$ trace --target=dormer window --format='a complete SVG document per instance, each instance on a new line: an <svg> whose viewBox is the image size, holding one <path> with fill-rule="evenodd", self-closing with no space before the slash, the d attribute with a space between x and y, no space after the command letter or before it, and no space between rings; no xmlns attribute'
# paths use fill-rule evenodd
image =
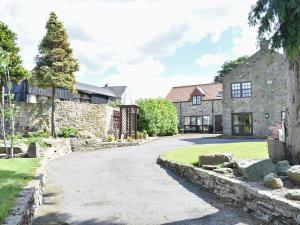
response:
<svg viewBox="0 0 300 225"><path fill-rule="evenodd" d="M201 103L202 97L200 96L192 96L192 105L200 105Z"/></svg>

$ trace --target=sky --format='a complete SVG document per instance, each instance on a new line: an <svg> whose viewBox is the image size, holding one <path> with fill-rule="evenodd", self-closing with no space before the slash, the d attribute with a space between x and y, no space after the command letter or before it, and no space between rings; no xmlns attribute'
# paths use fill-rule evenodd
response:
<svg viewBox="0 0 300 225"><path fill-rule="evenodd" d="M21 54L24 66L30 71L34 66L34 59L38 52L37 46L45 34L45 25L51 11L55 12L66 28L74 55L80 63L80 71L76 73L77 80L83 82L99 86L110 85L124 85L128 86L133 99L152 97L165 97L171 87L184 85L213 82L213 78L224 61L234 59L240 56L254 54L257 50L257 28L250 28L247 20L249 11L256 0L130 0L1 0L0 9L0 20L8 25L18 36L17 42L21 50Z"/></svg>

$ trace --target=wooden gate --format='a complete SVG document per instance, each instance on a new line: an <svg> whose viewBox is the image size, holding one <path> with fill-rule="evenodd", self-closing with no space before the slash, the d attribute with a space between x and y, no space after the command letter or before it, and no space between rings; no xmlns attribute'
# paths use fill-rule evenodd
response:
<svg viewBox="0 0 300 225"><path fill-rule="evenodd" d="M129 137L133 137L134 134L134 138L137 139L137 120L138 106L136 105L121 105L120 108L120 123L119 136L120 140L123 136L126 140Z"/></svg>

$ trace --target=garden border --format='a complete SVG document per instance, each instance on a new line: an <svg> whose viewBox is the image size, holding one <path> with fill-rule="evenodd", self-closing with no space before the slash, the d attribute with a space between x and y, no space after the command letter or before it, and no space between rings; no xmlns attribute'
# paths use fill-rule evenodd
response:
<svg viewBox="0 0 300 225"><path fill-rule="evenodd" d="M16 200L15 206L12 209L8 217L4 220L4 225L25 225L32 224L33 219L35 214L39 207L42 203L43 197L43 193L46 185L47 173L47 169L48 159L45 158L41 160L40 165L37 169L35 175L31 181L27 184L19 194L19 196Z"/></svg>
<svg viewBox="0 0 300 225"><path fill-rule="evenodd" d="M300 203L286 199L282 197L273 195L266 189L262 189L251 186L247 183L236 179L230 178L214 172L195 167L177 163L173 161L164 160L161 156L157 159L157 163L170 170L191 182L215 194L219 198L226 201L228 204L243 208L244 211L253 214L255 218L264 221L265 224L280 225L295 225L300 224Z"/></svg>

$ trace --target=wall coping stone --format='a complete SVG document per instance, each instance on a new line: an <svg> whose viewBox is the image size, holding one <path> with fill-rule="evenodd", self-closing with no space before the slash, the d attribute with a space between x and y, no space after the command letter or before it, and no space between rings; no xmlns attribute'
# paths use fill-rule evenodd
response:
<svg viewBox="0 0 300 225"><path fill-rule="evenodd" d="M223 200L228 204L243 208L244 211L253 214L255 218L264 221L265 224L280 225L300 225L300 201L292 201L278 195L274 195L270 190L252 186L247 182L224 176L220 174L191 166L163 159L161 156L157 159L157 163L166 168L171 170L186 179L195 184L204 188L210 192L212 192L219 198Z"/></svg>

